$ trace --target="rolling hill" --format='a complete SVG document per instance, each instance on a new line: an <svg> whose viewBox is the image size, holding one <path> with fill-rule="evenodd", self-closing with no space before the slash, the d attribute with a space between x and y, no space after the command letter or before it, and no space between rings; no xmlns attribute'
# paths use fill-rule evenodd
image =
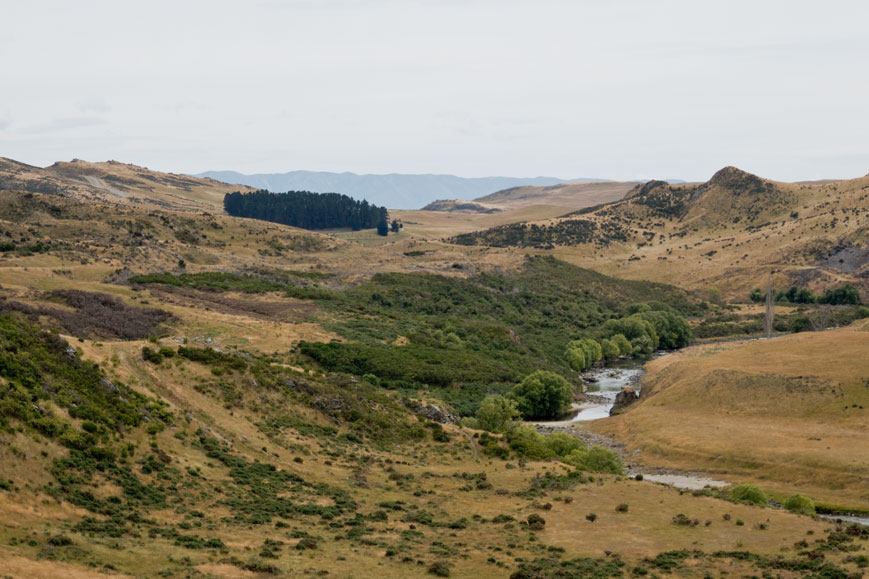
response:
<svg viewBox="0 0 869 579"><path fill-rule="evenodd" d="M718 172L707 183L673 185L659 180L636 185L619 201L584 209L553 219L515 223L455 236L449 240L460 245L545 249L576 263L590 264L618 275L654 280L679 279L681 284L698 288L716 287L737 296L761 285L772 272L778 285L797 284L819 289L846 282L854 283L866 295L869 282L869 177L824 183L782 183L763 179L729 166Z"/></svg>
<svg viewBox="0 0 869 579"><path fill-rule="evenodd" d="M230 171L206 171L195 176L215 179L227 183L245 185L274 192L284 192L290 190L302 190L316 192L337 192L393 209L416 209L439 199L456 199L467 200L511 187L530 185L548 186L563 183L568 180L549 177L520 178L500 177L465 178L452 175L414 174L368 174L297 171L282 173L248 175ZM582 181L585 179L575 179L571 181Z"/></svg>
<svg viewBox="0 0 869 579"><path fill-rule="evenodd" d="M572 210L611 202L620 199L638 183L634 182L599 181L590 182L572 182L546 186L522 186L503 190L475 199L475 202L502 207L519 208L535 205L549 205L563 207L568 210Z"/></svg>
<svg viewBox="0 0 869 579"><path fill-rule="evenodd" d="M844 577L858 572L865 549L857 529L773 509L731 502L724 493L684 493L590 465L582 471L562 461L554 448L593 453L583 442L525 432L525 440L463 427L454 418L489 393L506 392L530 370L553 368L578 383L563 354L566 341L631 311L636 301L661 301L698 323L725 308L703 308L700 297L677 287L607 276L555 259L544 250L451 245L432 239L413 215L436 219L446 228L514 217L557 210L538 205L486 215L402 211L403 230L384 238L370 232L315 232L222 214L219 199L233 186L116 163L61 163L44 169L0 161L0 569L14 577L257 577L291 575L354 577L602 577L738 575L757 576L771 568L796 576Z"/></svg>
<svg viewBox="0 0 869 579"><path fill-rule="evenodd" d="M699 468L733 480L750 480L785 495L800 491L822 499L829 504L846 503L869 511L869 493L865 484L869 473L869 363L864 354L869 348L869 325L864 321L842 329L786 336L771 340L708 345L690 348L649 363L640 401L620 415L595 424L596 430L617 435L632 451L639 450L636 458L672 468Z"/></svg>
<svg viewBox="0 0 869 579"><path fill-rule="evenodd" d="M147 204L177 211L222 210L223 195L240 189L211 179L194 178L184 175L156 172L139 166L111 161L99 163L93 163L77 160L70 162L58 162L46 168L33 167L10 159L0 158L0 190L16 190L65 196L85 200L106 201L118 204Z"/></svg>

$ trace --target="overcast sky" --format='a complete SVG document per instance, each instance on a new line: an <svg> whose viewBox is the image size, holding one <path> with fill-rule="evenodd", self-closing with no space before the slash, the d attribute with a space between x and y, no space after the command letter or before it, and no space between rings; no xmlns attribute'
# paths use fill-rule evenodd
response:
<svg viewBox="0 0 869 579"><path fill-rule="evenodd" d="M707 179L718 168L731 164L776 180L863 176L869 166L869 2L832 0L268 0L76 1L4 0L0 53L0 155L42 166L76 157L94 161L113 159L173 172L231 169L249 173L308 170L526 176Z"/></svg>

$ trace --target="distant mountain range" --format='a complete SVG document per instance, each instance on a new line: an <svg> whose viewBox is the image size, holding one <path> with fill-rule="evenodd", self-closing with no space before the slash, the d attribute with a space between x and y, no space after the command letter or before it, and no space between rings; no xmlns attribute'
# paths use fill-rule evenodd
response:
<svg viewBox="0 0 869 579"><path fill-rule="evenodd" d="M452 175L418 174L367 174L296 171L279 174L255 174L247 175L232 171L208 171L194 176L214 179L226 183L243 185L275 192L284 192L290 190L304 190L314 192L337 192L393 209L418 209L436 200L447 199L469 200L509 188L524 186L548 186L577 181L589 182L600 180L584 178L567 180L549 177L520 178L502 177L465 178Z"/></svg>

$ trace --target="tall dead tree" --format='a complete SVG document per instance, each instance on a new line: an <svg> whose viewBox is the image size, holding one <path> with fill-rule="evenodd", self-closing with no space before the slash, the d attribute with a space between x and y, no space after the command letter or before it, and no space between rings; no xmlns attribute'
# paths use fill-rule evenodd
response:
<svg viewBox="0 0 869 579"><path fill-rule="evenodd" d="M764 321L764 333L766 338L772 338L774 315L774 307L775 299L771 275L769 277L766 295L765 305L766 307Z"/></svg>

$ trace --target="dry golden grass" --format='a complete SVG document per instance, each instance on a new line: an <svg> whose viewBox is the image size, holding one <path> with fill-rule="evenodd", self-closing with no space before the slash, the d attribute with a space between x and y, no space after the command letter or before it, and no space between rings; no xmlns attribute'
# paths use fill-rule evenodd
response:
<svg viewBox="0 0 869 579"><path fill-rule="evenodd" d="M557 206L570 211L585 207L593 206L619 200L637 184L633 182L599 181L601 182L576 182L544 187L519 187L491 194L480 198L480 202L492 206L513 209L527 207L534 205L544 205Z"/></svg>
<svg viewBox="0 0 869 579"><path fill-rule="evenodd" d="M647 465L691 469L701 468L733 482L750 481L783 495L800 492L822 502L869 510L869 371L869 334L858 325L838 330L792 335L771 340L698 346L649 362L641 401L624 414L594 424L594 430L612 434L627 444L629 450L641 450L638 459Z"/></svg>
<svg viewBox="0 0 869 579"><path fill-rule="evenodd" d="M98 219L31 217L29 223L3 222L2 228L22 235L31 226L48 240L87 240L88 248L41 254L0 256L0 282L4 295L27 301L37 299L38 292L62 288L112 293L131 304L167 309L179 318L162 343L235 347L260 353L287 352L297 340L327 341L336 337L313 322L314 306L273 295L209 294L193 292L139 291L105 281L119 267L148 271L176 270L179 255L187 262L187 271L235 271L260 267L329 273L328 283L340 288L379 272L433 272L464 277L488 269L510 270L522 263L522 255L542 251L451 246L440 241L442 237L520 220L550 220L564 213L569 191L547 193L562 198L527 196L508 211L489 215L425 212L394 212L406 224L400 235L380 239L373 232L343 233L333 236L217 214L222 193L238 187L188 182L186 177L155 174L125 164L74 164L30 171L33 177L65 180L75 198L90 199ZM266 460L307 480L348 488L362 513L372 513L383 500L403 500L434 513L438 521L509 514L520 520L535 512L548 521L534 542L525 527L473 522L465 530L429 529L412 549L413 558L431 562L438 540L457 549L452 576L503 577L516 568L515 557L530 559L546 554L545 545L564 547L566 558L617 552L631 562L672 549L732 550L743 544L760 554L792 553L791 545L810 531L820 534L828 525L804 517L696 497L656 485L609 476L533 500L518 497L536 475L564 469L558 463L530 463L526 468L507 468L507 462L476 458L466 438L455 431L451 444L428 443L377 450L361 447L353 452L392 462L399 472L412 475L417 496L391 480L383 464L369 466L367 488L352 481L361 464L346 457L327 461L321 449L335 441L305 436L290 427L278 438L269 438L255 426L262 417L247 407L233 406L193 386L213 377L207 367L168 360L158 367L142 361L141 348L149 343L67 339L116 380L167 401L178 423L155 438L180 467L199 467L206 481L224 481L229 471L173 435L202 428L250 460ZM839 332L783 338L771 342L698 348L654 362L649 380L661 375L659 393L624 416L599 425L624 438L656 464L724 471L722 478L759 481L765 488L789 492L793 487L821 499L864 505L853 471L865 477L867 439L866 421L827 402L822 389L808 391L802 399L729 392L729 383L718 384L722 404L688 393L695 379L718 374L717 369L791 377L813 375L841 383L847 401L863 402L852 379L867 367L854 368L869 334L850 328ZM3 436L0 473L14 472L30 486L14 493L0 492L0 569L16 577L89 577L98 571L60 561L37 560L41 547L11 546L9 540L65 530L86 512L51 500L40 489L50 481L45 466L65 449L21 435ZM233 514L225 507L205 498L197 506L218 524L207 535L221 538L236 556L252 558L266 538L282 537L288 545L275 564L288 573L325 570L338 577L425 577L427 566L386 557L383 546L326 540L316 552L292 550L293 541L270 526L223 525L219 518ZM682 259L673 264L653 260L666 246L644 248L647 259L627 262L634 248L615 245L604 254L589 247L561 248L554 253L577 263L628 277L644 277L698 287L719 279L723 290L742 292L767 274L764 257L774 253L760 235L749 240L761 263L734 269L723 261ZM207 552L186 550L160 538L123 538L117 543L69 533L93 560L108 562L137 576L150 576L189 557L198 571L215 576L253 576ZM208 234L207 240L184 244L154 211L182 218L189 227ZM87 184L85 174L99 177L105 184L120 188L126 179L133 195L150 201L142 208ZM378 539L397 544L410 525L391 513L389 523L371 522ZM149 238L133 244L113 221L138 221L149 224ZM493 489L467 492L456 473L485 471ZM289 409L310 425L333 426L333 422L310 406ZM683 528L670 522L679 513L711 523L709 527ZM148 513L159 522L178 523L182 517L171 508ZM702 241L685 256L705 251L700 232L679 243ZM151 440L139 431L127 437L145 449ZM724 512L747 523L740 527L722 520ZM744 569L729 562L720 565L734 574ZM766 443L759 460L757 450L758 432ZM615 505L629 503L629 513L616 514ZM107 485L95 493L101 496L118 491ZM757 468L745 466L748 459L765 461ZM311 533L330 534L325 522ZM592 512L600 517L594 524L584 520ZM761 531L755 525L769 520L769 530ZM759 411L779 413L769 421ZM541 511L538 503L551 503L551 510ZM486 562L494 556L505 568Z"/></svg>
<svg viewBox="0 0 869 579"><path fill-rule="evenodd" d="M6 577L34 579L55 579L62 577L73 579L88 579L99 578L103 579L107 576L105 572L89 569L76 565L51 561L40 561L15 555L9 554L7 549L0 547L0 563L2 563L2 571ZM112 573L111 577L133 577L132 575Z"/></svg>

